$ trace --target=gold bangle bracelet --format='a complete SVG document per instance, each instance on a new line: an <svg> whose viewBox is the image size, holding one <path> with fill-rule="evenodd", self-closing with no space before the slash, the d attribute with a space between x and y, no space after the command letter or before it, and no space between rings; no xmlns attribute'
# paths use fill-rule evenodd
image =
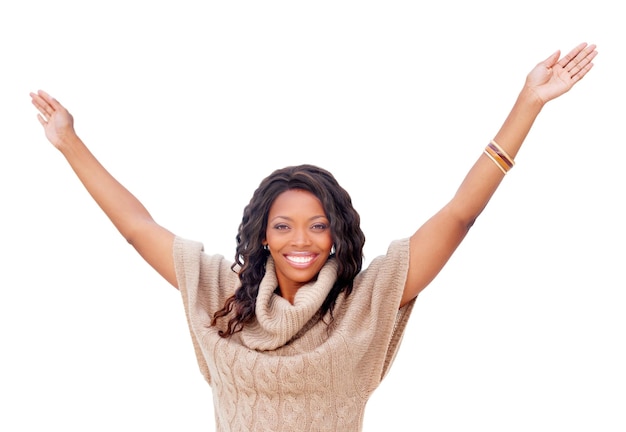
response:
<svg viewBox="0 0 626 432"><path fill-rule="evenodd" d="M488 156L494 163L502 172L504 174L508 173L507 172L507 170L503 167L502 163L497 160L488 150L489 149L485 149L484 152L484 154Z"/></svg>
<svg viewBox="0 0 626 432"><path fill-rule="evenodd" d="M486 152L503 168L505 172L508 172L511 168L512 167L510 163L506 161L504 157L495 150L494 149L491 145L488 145L485 149Z"/></svg>
<svg viewBox="0 0 626 432"><path fill-rule="evenodd" d="M510 156L495 140L491 140L490 145L493 146L493 150L495 150L503 159L511 169L515 164L515 163L514 159L510 157Z"/></svg>

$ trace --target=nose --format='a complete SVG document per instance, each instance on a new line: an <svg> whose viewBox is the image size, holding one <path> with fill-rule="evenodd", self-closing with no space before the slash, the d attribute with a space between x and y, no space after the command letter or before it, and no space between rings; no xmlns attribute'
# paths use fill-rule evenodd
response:
<svg viewBox="0 0 626 432"><path fill-rule="evenodd" d="M308 232L307 229L299 228L293 230L292 243L293 245L298 247L310 245L311 241L310 242L310 237Z"/></svg>

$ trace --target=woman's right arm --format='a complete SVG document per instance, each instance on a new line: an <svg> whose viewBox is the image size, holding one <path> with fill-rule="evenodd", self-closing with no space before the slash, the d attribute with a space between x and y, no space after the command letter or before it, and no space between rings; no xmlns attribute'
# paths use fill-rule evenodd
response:
<svg viewBox="0 0 626 432"><path fill-rule="evenodd" d="M177 287L172 250L174 234L157 224L142 203L111 175L100 163L76 134L73 125L73 117L58 101L43 91L30 94L32 102L39 112L38 119L44 128L47 139L61 152L89 193L123 236L153 268L171 284Z"/></svg>

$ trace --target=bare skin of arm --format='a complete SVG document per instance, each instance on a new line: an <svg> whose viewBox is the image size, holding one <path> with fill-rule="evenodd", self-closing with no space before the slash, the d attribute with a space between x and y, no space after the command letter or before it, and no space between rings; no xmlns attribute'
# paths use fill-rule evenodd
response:
<svg viewBox="0 0 626 432"><path fill-rule="evenodd" d="M63 155L89 193L123 236L153 268L171 284L177 288L172 252L174 234L157 224L141 202L133 195L106 170L75 133L72 116L60 103L45 92L30 93L32 102L39 111L38 118L44 129L47 138Z"/></svg>
<svg viewBox="0 0 626 432"><path fill-rule="evenodd" d="M504 177L503 173L488 156L482 154L467 174L454 196L445 206L418 229L410 238L410 263L401 306L406 304L417 296L437 275L465 237L474 222L486 206ZM593 65L592 61L597 54L595 45L581 43L560 59L560 50L538 64L527 76L525 84L509 114L494 139L511 157L515 157L540 111L547 102L567 92L589 72Z"/></svg>
<svg viewBox="0 0 626 432"><path fill-rule="evenodd" d="M123 236L156 271L175 287L177 286L172 253L174 234L157 224L141 202L113 177L100 163L75 133L72 116L58 101L43 91L31 94L32 102L39 112L38 117L48 139L63 155L89 193ZM410 264L401 305L405 304L417 296L440 271L461 242L474 222L486 205L502 180L503 174L490 159L482 154L469 172L451 201L417 230L412 236L410 242ZM560 52L556 52L538 65L530 72L515 104L495 139L511 157L515 157L534 121L545 103L569 91L593 67L592 60L596 55L595 46L582 43L559 61Z"/></svg>

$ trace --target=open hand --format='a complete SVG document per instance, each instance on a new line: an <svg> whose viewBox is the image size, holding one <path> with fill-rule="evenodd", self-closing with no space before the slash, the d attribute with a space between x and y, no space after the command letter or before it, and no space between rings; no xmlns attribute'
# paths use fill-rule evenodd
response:
<svg viewBox="0 0 626 432"><path fill-rule="evenodd" d="M76 136L73 125L73 117L58 101L40 89L37 93L30 93L32 103L38 109L39 113L37 117L39 121L44 128L47 139L56 147L59 148L68 140Z"/></svg>
<svg viewBox="0 0 626 432"><path fill-rule="evenodd" d="M533 70L528 74L526 81L526 87L534 93L543 104L567 92L590 71L593 66L592 60L597 56L596 46L585 43L581 43L573 49L565 56L559 60L560 51L557 51L545 60L537 64Z"/></svg>

